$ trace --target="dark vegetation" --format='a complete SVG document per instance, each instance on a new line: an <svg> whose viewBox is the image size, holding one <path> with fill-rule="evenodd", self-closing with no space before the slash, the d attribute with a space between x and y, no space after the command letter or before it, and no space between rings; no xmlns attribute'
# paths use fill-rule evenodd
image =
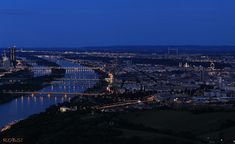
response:
<svg viewBox="0 0 235 144"><path fill-rule="evenodd" d="M204 144L212 142L219 143L222 137L225 143L229 143L233 141L234 136L228 136L229 130L235 130L235 125L234 112L227 112L229 113L221 112L195 114L185 111L166 111L149 110L135 111L137 110L121 113L104 113L87 110L79 110L81 111L62 113L55 111L48 111L31 117L18 123L11 129L1 134L0 138L15 137L22 137L25 144L64 144L71 143L90 144L94 143L101 144L140 144L147 143L152 144L156 143L161 144ZM204 121L204 123L199 123L197 120ZM210 140L206 138L210 136Z"/></svg>
<svg viewBox="0 0 235 144"><path fill-rule="evenodd" d="M0 74L2 72L6 72L6 70L2 69L0 69Z"/></svg>

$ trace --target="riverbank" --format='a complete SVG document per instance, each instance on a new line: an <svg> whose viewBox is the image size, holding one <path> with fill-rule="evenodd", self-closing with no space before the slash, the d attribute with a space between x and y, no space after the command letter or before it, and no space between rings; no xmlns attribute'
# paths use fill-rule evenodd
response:
<svg viewBox="0 0 235 144"><path fill-rule="evenodd" d="M108 82L104 79L108 77L108 74L101 70L96 69L93 71L98 74L99 80L96 84L96 85L91 88L89 88L83 93L101 93L105 92L108 85Z"/></svg>
<svg viewBox="0 0 235 144"><path fill-rule="evenodd" d="M3 132L0 137L1 142L9 140L12 138L19 138L26 144L52 144L56 143L60 144L75 143L81 143L124 144L138 144L147 143L152 144L156 143L163 144L204 144L212 142L217 143L224 141L224 143L231 143L235 138L231 133L235 130L235 112L217 111L218 112L199 111L193 112L186 110L161 110L157 109L147 110L131 110L123 112L109 112L107 113L92 109L88 109L99 99L103 103L111 98L107 96L99 97L93 99L90 97L76 97L78 101L73 101L77 107L80 104L76 111L60 112L58 108L64 104L56 106L52 106L42 113L33 115L26 119L12 126L12 128ZM107 74L100 72L99 76L102 87L99 85L94 86L94 90L88 88L86 92L95 92L93 91L99 88L106 87L102 83ZM71 106L70 102L68 106Z"/></svg>
<svg viewBox="0 0 235 144"><path fill-rule="evenodd" d="M65 72L65 70L57 69L59 70L53 70L53 72L49 75L42 76L30 78L23 80L19 82L16 82L12 84L5 84L1 86L0 95L0 104L6 103L14 99L23 96L20 94L14 94L14 92L21 91L29 91L31 92L38 91L44 88L49 86L49 84L43 84L45 83L49 83L55 80L56 79L61 78L64 76ZM10 91L13 93L6 93L4 92L9 92Z"/></svg>
<svg viewBox="0 0 235 144"><path fill-rule="evenodd" d="M98 74L99 80L94 87L88 89L83 93L101 93L105 92L108 85L108 83L109 82L105 81L106 80L104 79L108 77L108 73L100 69L93 69L95 72L96 73ZM66 59L74 61L82 66L91 68L91 70L94 66L92 64L88 63L83 63L75 58L71 58L67 56L65 56Z"/></svg>
<svg viewBox="0 0 235 144"><path fill-rule="evenodd" d="M22 96L21 94L14 94L14 92L23 91L29 91L31 92L38 91L50 85L47 83L49 83L55 80L55 79L64 77L64 76L66 72L64 69L60 69L60 66L57 64L53 62L43 59L33 56L27 56L31 59L29 60L34 60L38 65L42 66L46 66L51 67L49 66L58 67L58 69L55 68L51 70L51 74L37 77L33 77L33 74L27 74L29 73L33 73L27 70L27 72L23 77L25 79L11 83L9 83L1 85L0 92L0 104L3 104L11 101ZM3 77L2 79L6 78L11 79L23 78L22 77L22 74L18 72L11 76ZM11 93L7 93L7 94L4 92L13 92Z"/></svg>
<svg viewBox="0 0 235 144"><path fill-rule="evenodd" d="M101 70L95 70L95 72L98 76L99 77L99 81L96 81L98 82L94 85L95 86L84 91L86 93L94 93L95 91L98 92L98 90L105 90L107 85L107 82L105 80L106 75L107 77L106 73ZM54 112L56 113L60 112L58 110L60 106L66 103L68 102L65 102L65 103L61 103L57 105L52 105L46 108L46 111L41 113L41 114L54 113ZM78 98L81 96L76 96L78 97L73 97L75 98L70 100L72 101L76 101L74 99ZM34 115L29 116L29 118L36 116L38 114L34 114ZM25 121L26 120L27 122L28 117L27 119L20 121L20 123ZM11 128L14 128L14 125L12 125ZM99 91L100 92L102 91Z"/></svg>

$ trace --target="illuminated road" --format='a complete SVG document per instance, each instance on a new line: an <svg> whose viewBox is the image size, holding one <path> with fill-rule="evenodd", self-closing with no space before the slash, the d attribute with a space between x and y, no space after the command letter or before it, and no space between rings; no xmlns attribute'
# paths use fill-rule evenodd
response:
<svg viewBox="0 0 235 144"><path fill-rule="evenodd" d="M102 110L107 109L111 109L119 107L123 107L133 105L144 103L151 102L154 100L143 100L145 101L137 100L129 100L125 102L121 102L108 105L104 106L99 107L101 106L96 107L96 109Z"/></svg>

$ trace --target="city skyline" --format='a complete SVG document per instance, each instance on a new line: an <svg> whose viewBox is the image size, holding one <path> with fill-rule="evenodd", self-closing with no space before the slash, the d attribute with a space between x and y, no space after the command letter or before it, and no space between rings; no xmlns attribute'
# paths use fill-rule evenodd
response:
<svg viewBox="0 0 235 144"><path fill-rule="evenodd" d="M132 144L235 144L235 25L235 0L229 0L114 0L66 0L1 0L0 6L0 143L7 144L11 143L28 144Z"/></svg>

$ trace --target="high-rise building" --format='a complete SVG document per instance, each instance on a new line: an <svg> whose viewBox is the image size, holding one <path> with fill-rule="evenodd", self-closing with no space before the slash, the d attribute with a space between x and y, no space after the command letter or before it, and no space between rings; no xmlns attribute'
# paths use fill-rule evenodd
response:
<svg viewBox="0 0 235 144"><path fill-rule="evenodd" d="M205 72L204 67L200 65L199 67L200 75L200 81L203 82L205 81Z"/></svg>
<svg viewBox="0 0 235 144"><path fill-rule="evenodd" d="M10 48L10 63L11 67L16 67L16 56L15 55L16 47L14 46Z"/></svg>
<svg viewBox="0 0 235 144"><path fill-rule="evenodd" d="M2 66L4 69L8 69L10 66L10 61L8 57L6 55L5 50L2 56Z"/></svg>
<svg viewBox="0 0 235 144"><path fill-rule="evenodd" d="M222 77L218 77L218 86L221 90L223 87L223 81Z"/></svg>

